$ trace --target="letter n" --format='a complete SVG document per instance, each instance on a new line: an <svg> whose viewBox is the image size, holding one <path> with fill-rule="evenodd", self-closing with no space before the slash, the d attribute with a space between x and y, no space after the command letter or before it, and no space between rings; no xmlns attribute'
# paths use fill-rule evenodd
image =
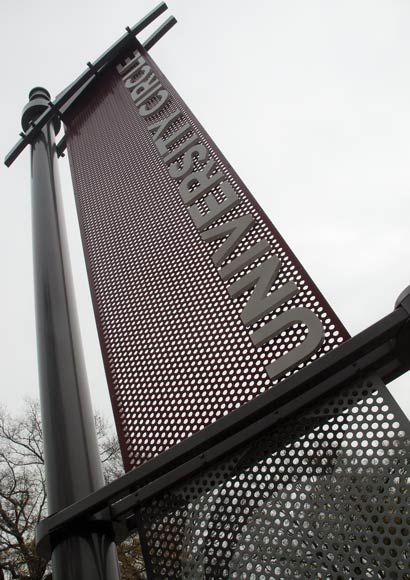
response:
<svg viewBox="0 0 410 580"><path fill-rule="evenodd" d="M270 292L279 272L281 264L278 256L271 256L262 262L255 268L247 273L232 284L228 288L229 293L232 297L236 297L248 290L254 288L242 312L241 317L242 321L248 326L254 323L267 314L271 313L283 303L289 300L298 293L298 288L294 282L288 282L274 292Z"/></svg>

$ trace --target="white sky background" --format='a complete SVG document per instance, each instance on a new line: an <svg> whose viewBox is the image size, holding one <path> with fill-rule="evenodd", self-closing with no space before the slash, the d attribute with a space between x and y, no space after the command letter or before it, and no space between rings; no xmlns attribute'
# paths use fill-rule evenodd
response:
<svg viewBox="0 0 410 580"><path fill-rule="evenodd" d="M182 0L169 0L170 9L159 21L174 13L179 22L150 53L222 150L312 276L352 336L390 312L398 295L410 282L410 3L406 0ZM64 3L57 0L2 0L0 5L2 70L0 151L2 159L19 137L21 112L32 86L44 85L54 96L62 90L125 31L156 5L157 0L73 0ZM38 395L32 273L29 156L27 149L9 170L1 166L0 256L1 272L0 296L1 312L0 356L2 401L12 411L18 411L24 397ZM95 406L108 415L110 406L94 323L66 158L60 170L89 381ZM391 386L395 396L410 417L410 382L406 376Z"/></svg>

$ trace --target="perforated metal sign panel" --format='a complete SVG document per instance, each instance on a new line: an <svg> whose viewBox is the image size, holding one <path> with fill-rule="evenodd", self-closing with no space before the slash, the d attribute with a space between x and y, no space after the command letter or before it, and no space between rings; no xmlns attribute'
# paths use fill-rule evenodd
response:
<svg viewBox="0 0 410 580"><path fill-rule="evenodd" d="M126 468L141 464L265 391L347 338L347 332L296 258L208 135L142 47L139 54L125 55L117 67L104 71L86 95L65 114L67 140L83 243L101 344Z"/></svg>
<svg viewBox="0 0 410 580"><path fill-rule="evenodd" d="M304 579L361 580L366 579L410 579L409 547L410 537L410 433L408 421L379 379L373 377L330 396L269 431L265 435L216 464L187 479L143 506L139 514L140 532L149 579L213 580L226 578L234 580Z"/></svg>

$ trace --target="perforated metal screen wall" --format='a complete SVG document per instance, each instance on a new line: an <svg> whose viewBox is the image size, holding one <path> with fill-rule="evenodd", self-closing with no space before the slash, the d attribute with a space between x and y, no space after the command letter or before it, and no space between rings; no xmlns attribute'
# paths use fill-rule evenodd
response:
<svg viewBox="0 0 410 580"><path fill-rule="evenodd" d="M71 108L65 116L68 147L82 235L99 334L126 468L130 469L157 455L227 413L245 403L337 345L348 336L344 328L292 252L210 138L147 54L141 49L145 65L171 96L156 113L142 117L124 80L115 69L105 71L82 100ZM164 159L195 135L215 164L211 174L221 173L237 199L233 207L206 228L198 228L190 217L190 209L181 197L181 180L170 176L170 164ZM295 319L269 340L255 345L256 333L267 329L270 323L302 309L310 311L323 327L323 343L284 374L268 374L269 365L292 352L300 352L308 337L307 326ZM257 320L243 320L253 285L235 293L233 289L274 260L280 265L268 285L278 295L289 286L298 290L272 308L267 308ZM225 243L224 238L214 239L205 232L246 219L253 223L222 263L215 264L216 251ZM225 199L219 182L194 203L201 217L205 216L210 195L220 204ZM155 140L155 131L148 126L171 116L178 108L182 114ZM130 76L130 83L138 84L139 75L145 74L142 69ZM194 158L192 170L199 171L204 167L199 158ZM158 94L145 103L153 108L159 99ZM164 142L165 156L159 152L159 141ZM235 271L235 259L242 262L242 269ZM248 250L253 254L253 262L244 258ZM183 157L175 157L174 171Z"/></svg>
<svg viewBox="0 0 410 580"><path fill-rule="evenodd" d="M171 578L211 580L227 578L234 580L305 579L360 580L367 579L410 579L409 549L410 511L410 432L407 420L378 377L371 377L311 406L225 459L177 485L144 506L140 513L140 535L143 545L149 579Z"/></svg>

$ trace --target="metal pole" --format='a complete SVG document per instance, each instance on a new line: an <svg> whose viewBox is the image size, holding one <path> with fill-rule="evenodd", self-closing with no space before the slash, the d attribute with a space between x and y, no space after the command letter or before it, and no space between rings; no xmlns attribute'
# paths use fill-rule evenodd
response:
<svg viewBox="0 0 410 580"><path fill-rule="evenodd" d="M59 128L59 121L50 121L45 126L31 145L31 174L34 275L40 393L45 452L49 515L56 512L87 496L103 486L104 482L98 448L80 338L66 238L56 156L55 134ZM119 580L115 546L107 532L94 526L93 530L79 529L57 544L52 554L53 580ZM35 88L30 92L29 102L23 110L22 125L24 131L48 107L50 96L44 88Z"/></svg>

